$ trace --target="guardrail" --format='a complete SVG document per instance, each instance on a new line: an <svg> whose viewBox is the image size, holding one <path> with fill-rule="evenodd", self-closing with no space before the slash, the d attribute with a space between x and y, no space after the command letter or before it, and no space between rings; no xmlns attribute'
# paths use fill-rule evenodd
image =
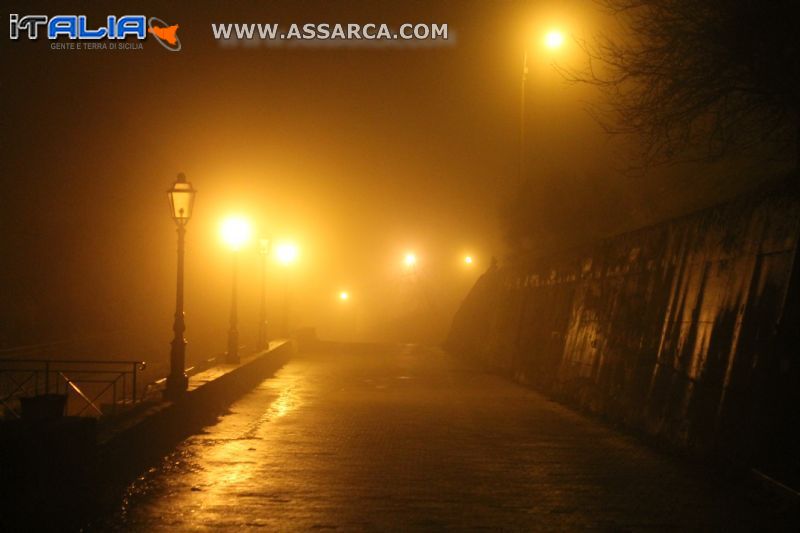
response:
<svg viewBox="0 0 800 533"><path fill-rule="evenodd" d="M137 373L145 369L147 363L140 361L81 360L21 359L0 359L0 415L5 418L19 418L23 415L21 406L23 399L47 395L63 395L66 399L65 413L69 415L97 417L116 414L118 409L134 405L142 399L138 390Z"/></svg>

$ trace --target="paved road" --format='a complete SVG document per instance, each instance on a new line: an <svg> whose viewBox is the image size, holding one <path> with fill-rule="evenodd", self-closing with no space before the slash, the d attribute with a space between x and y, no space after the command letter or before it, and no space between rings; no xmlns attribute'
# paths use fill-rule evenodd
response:
<svg viewBox="0 0 800 533"><path fill-rule="evenodd" d="M121 511L111 525L123 530L166 531L221 529L303 530L312 529L369 530L598 530L602 531L675 530L757 530L782 525L783 517L759 495L730 487L679 462L502 378L485 374L435 350L404 347L382 353L301 355L236 403L216 424L181 444L174 453L130 487Z"/></svg>

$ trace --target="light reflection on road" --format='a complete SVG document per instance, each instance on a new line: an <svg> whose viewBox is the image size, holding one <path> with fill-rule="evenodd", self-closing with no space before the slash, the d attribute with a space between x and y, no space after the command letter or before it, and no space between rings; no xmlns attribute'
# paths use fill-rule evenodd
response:
<svg viewBox="0 0 800 533"><path fill-rule="evenodd" d="M290 414L304 403L300 393L303 362L295 362L291 367L282 369L275 377L265 380L256 389L234 404L229 412L201 433L186 440L157 467L152 468L129 487L122 503L121 511L114 519L111 527L115 529L133 529L144 519L149 529L181 524L196 527L211 523L219 523L220 511L229 510L232 495L246 492L255 483L263 484L264 480L254 481L256 458L271 445L265 438L269 433L269 426ZM153 496L168 495L168 502ZM251 521L249 525L257 525L258 520Z"/></svg>
<svg viewBox="0 0 800 533"><path fill-rule="evenodd" d="M224 498L229 497L231 491L238 490L235 485L242 485L252 477L254 471L251 451L256 451L255 442L263 440L263 434L269 422L287 415L298 403L295 392L295 388L284 380L271 381L265 384L267 389L279 390L278 396L271 402L269 406L251 427L239 437L228 440L215 441L215 445L209 446L205 452L203 474L204 481L198 487L206 500L203 507L225 507Z"/></svg>

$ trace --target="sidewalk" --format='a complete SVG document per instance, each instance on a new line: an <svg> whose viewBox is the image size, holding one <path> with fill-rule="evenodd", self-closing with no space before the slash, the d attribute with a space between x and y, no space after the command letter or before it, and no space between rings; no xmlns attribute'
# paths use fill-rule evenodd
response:
<svg viewBox="0 0 800 533"><path fill-rule="evenodd" d="M316 354L292 358L277 374L231 406L231 412L202 433L186 440L160 465L130 487L121 513L104 526L138 530L234 529L263 527L272 530L335 528L345 530L571 530L617 531L666 530L795 530L786 509L763 494L719 479L547 400L533 391L470 367L439 351L404 347L396 350L363 354Z"/></svg>

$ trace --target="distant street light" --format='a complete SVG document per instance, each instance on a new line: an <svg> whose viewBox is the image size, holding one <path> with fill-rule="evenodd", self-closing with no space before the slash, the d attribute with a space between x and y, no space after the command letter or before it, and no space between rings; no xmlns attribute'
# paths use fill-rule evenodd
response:
<svg viewBox="0 0 800 533"><path fill-rule="evenodd" d="M276 256L278 261L285 266L293 263L299 258L299 249L294 243L280 243L276 248Z"/></svg>
<svg viewBox="0 0 800 533"><path fill-rule="evenodd" d="M410 252L405 255L404 260L404 264L410 269L414 267L417 263L417 258L415 254Z"/></svg>
<svg viewBox="0 0 800 533"><path fill-rule="evenodd" d="M467 265L472 265L474 261L472 256L468 255L464 257L464 263Z"/></svg>
<svg viewBox="0 0 800 533"><path fill-rule="evenodd" d="M249 222L242 217L237 216L224 219L221 228L221 234L223 239L233 251L237 251L243 247L250 239L252 234L252 230Z"/></svg>
<svg viewBox="0 0 800 533"><path fill-rule="evenodd" d="M267 259L269 255L271 243L267 237L260 240L261 274L261 300L257 349L262 350L268 348L268 327L266 315L266 281Z"/></svg>
<svg viewBox="0 0 800 533"><path fill-rule="evenodd" d="M299 256L299 249L296 244L289 242L282 242L277 245L275 249L275 256L278 262L287 267L296 262ZM289 269L287 268L284 274L283 306L282 327L282 333L284 337L289 337L289 324L290 306Z"/></svg>
<svg viewBox="0 0 800 533"><path fill-rule="evenodd" d="M185 325L184 302L184 249L185 227L191 217L196 192L190 183L186 181L185 174L181 173L177 175L177 180L167 192L171 210L171 214L177 226L178 241L177 248L177 276L176 307L173 326L174 336L171 344L170 365L170 372L166 381L165 398L172 400L178 399L188 388L188 378L185 372L185 349L187 342L184 337Z"/></svg>
<svg viewBox="0 0 800 533"><path fill-rule="evenodd" d="M559 30L553 29L546 34L544 38L544 42L547 47L551 49L555 49L559 48L563 45L565 41L565 37L563 33Z"/></svg>
<svg viewBox="0 0 800 533"><path fill-rule="evenodd" d="M527 78L529 70L528 65L528 46L526 45L523 51L523 60L521 78L520 109L519 126L519 159L518 163L519 167L519 182L521 185L525 178L525 161L526 143L525 132L526 112ZM556 50L562 47L565 42L565 37L563 31L556 29L552 29L544 35L543 43L549 50Z"/></svg>
<svg viewBox="0 0 800 533"><path fill-rule="evenodd" d="M358 307L357 302L350 302L351 296L348 290L341 290L338 295L341 306L341 312L339 317L341 332L343 335L348 336L352 335L352 340L355 340L357 333Z"/></svg>
<svg viewBox="0 0 800 533"><path fill-rule="evenodd" d="M238 252L250 239L252 232L249 222L245 219L241 217L232 217L223 221L221 232L223 239L229 246L233 252L232 270L233 274L232 285L232 295L230 315L230 327L228 337L228 347L226 355L226 362L231 363L238 363L240 359L238 352L239 337L238 332L237 300L238 266Z"/></svg>

